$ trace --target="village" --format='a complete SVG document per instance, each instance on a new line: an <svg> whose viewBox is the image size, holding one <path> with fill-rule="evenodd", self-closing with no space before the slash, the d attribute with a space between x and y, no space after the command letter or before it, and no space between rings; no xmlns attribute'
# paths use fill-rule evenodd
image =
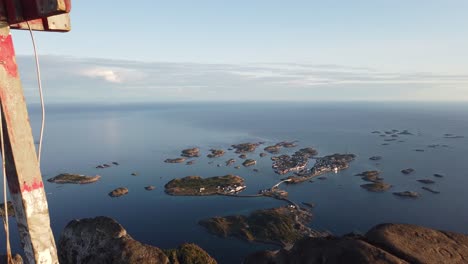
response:
<svg viewBox="0 0 468 264"><path fill-rule="evenodd" d="M301 171L305 169L307 169L306 168L308 164L308 157L307 157L303 155L291 155L293 156L285 155L280 155L282 156L272 157L273 162L272 167L275 173L282 175L286 174L292 171Z"/></svg>
<svg viewBox="0 0 468 264"><path fill-rule="evenodd" d="M284 190L278 189L280 188L276 186L269 189L267 189L259 190L258 193L259 195L271 197L277 199L284 199L288 197L288 192Z"/></svg>
<svg viewBox="0 0 468 264"><path fill-rule="evenodd" d="M227 186L225 187L217 186L218 191L225 194L235 194L240 192L247 188L246 187L245 185L234 185L232 186ZM205 188L200 188L200 194L203 190L204 191Z"/></svg>
<svg viewBox="0 0 468 264"><path fill-rule="evenodd" d="M291 180L287 183L298 183L303 182L312 178L328 172L333 172L338 173L338 171L346 169L349 167L349 162L353 161L357 157L353 154L332 154L334 155L329 155L321 158L317 158L315 165L311 169L307 170L303 170L296 173L295 172L295 176L292 176L285 178Z"/></svg>

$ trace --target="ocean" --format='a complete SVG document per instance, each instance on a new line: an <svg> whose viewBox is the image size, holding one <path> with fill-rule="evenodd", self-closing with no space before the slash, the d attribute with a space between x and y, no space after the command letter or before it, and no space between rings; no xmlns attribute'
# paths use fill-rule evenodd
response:
<svg viewBox="0 0 468 264"><path fill-rule="evenodd" d="M282 185L294 202L314 202L312 228L340 235L352 232L363 233L376 224L389 222L416 224L455 232L468 233L468 164L468 107L460 103L417 103L267 102L230 103L175 103L112 105L48 105L41 168L48 200L52 227L56 239L70 220L104 215L115 219L124 226L132 237L142 242L162 248L173 248L184 242L197 243L221 263L241 263L244 256L258 250L279 248L275 246L214 236L197 224L199 220L211 217L238 214L248 214L254 210L283 206L284 202L268 198L237 198L217 196L195 197L177 197L164 194L164 184L174 178L196 175L206 177L234 174L245 178L247 187L244 194L254 194L277 183L282 176L274 174L270 157L260 158L263 147L282 141L298 141L298 147L315 147L321 156L336 153L355 153L357 157L346 170L326 175L327 179L293 185ZM265 144L247 157L257 159L257 166L237 169L223 165L230 157L242 162L232 150L220 158L210 159L205 156L211 148L227 149L234 143L265 141ZM381 193L368 192L359 186L366 183L354 174L367 170L379 170L386 182L394 185L389 191ZM45 180L63 172L102 176L100 182L84 185L58 185ZM193 165L163 163L165 159L178 157L182 149L199 146L203 154ZM392 129L409 131L415 135L400 135L396 141L389 142L371 131L387 131ZM36 105L29 108L33 133L37 136L40 125L40 112ZM11 239L14 252L21 252L16 224L11 217ZM417 199L396 197L392 191L418 191L422 196ZM118 187L127 187L130 194L117 198L108 197L108 193ZM428 187L438 190L441 194L434 194L421 189L423 185L417 179L430 179L436 182ZM97 170L96 165L114 161L121 165ZM400 170L414 167L414 174L404 175ZM156 186L156 190L147 192L144 188L147 184ZM445 134L461 135L467 138L445 138ZM282 149L282 154L292 154L296 149ZM372 161L368 158L377 155L384 157L379 161ZM434 178L433 173L444 174L443 178ZM4 239L0 239L0 247L4 248Z"/></svg>

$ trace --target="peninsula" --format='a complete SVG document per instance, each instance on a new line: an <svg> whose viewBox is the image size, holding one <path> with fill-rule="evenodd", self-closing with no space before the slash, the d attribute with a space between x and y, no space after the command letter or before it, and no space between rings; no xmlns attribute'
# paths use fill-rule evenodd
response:
<svg viewBox="0 0 468 264"><path fill-rule="evenodd" d="M199 224L204 227L210 232L219 236L224 237L233 236L244 240L275 244L286 246L291 244L305 236L319 237L325 235L319 232L311 230L307 225L312 219L312 215L309 211L298 208L292 205L287 206L255 211L248 216L238 215L219 217L215 217L199 221Z"/></svg>

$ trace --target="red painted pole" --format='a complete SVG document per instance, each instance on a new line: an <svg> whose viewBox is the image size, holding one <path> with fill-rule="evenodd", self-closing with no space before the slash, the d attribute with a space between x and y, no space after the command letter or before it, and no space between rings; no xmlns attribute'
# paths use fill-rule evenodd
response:
<svg viewBox="0 0 468 264"><path fill-rule="evenodd" d="M53 264L58 263L57 252L53 235L51 230L47 200L43 185L42 178L37 158L22 87L20 81L10 29L8 23L0 21L0 103L2 108L3 132L5 143L5 151L6 167L7 179L11 197L16 214L16 220L27 263Z"/></svg>

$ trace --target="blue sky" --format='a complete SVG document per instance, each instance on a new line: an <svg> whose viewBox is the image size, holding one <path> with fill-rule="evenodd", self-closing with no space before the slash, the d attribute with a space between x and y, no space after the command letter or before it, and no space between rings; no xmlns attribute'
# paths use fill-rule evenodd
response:
<svg viewBox="0 0 468 264"><path fill-rule="evenodd" d="M68 33L36 33L43 64L44 77L50 101L98 101L105 98L118 102L217 100L354 100L468 100L468 15L468 0L387 1L366 0L346 1L298 1L260 0L216 1L212 0L190 1L138 1L133 5L127 1L106 1L74 0L72 11L72 31ZM14 32L14 38L17 53L23 55L18 59L26 88L33 97L32 60L32 48L27 32ZM96 96L90 98L90 91Z"/></svg>

